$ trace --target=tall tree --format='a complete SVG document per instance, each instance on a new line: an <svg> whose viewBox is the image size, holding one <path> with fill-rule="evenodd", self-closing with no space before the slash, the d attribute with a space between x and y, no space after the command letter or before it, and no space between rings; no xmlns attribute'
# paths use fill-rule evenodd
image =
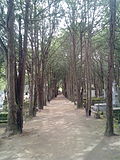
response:
<svg viewBox="0 0 120 160"><path fill-rule="evenodd" d="M23 123L23 116L22 112L23 108L24 95L24 91L25 75L25 66L26 62L27 48L28 31L28 26L29 12L30 0L26 0L25 3L26 1L25 9L24 26L24 35L23 46L23 50L22 47L21 26L21 21L19 18L19 38L20 36L19 41L19 70L18 72L19 74L17 78L17 89L16 87L18 94L16 95L17 97L17 102L18 106L17 111L17 119L18 129L20 133L22 133Z"/></svg>
<svg viewBox="0 0 120 160"><path fill-rule="evenodd" d="M8 3L7 21L7 28L8 44L8 102L9 108L8 121L8 125L7 130L9 133L10 134L16 134L18 130L17 129L17 124L16 109L17 107L15 97L16 99L15 94L15 50L14 33L14 19L15 21L14 14L14 0L9 0Z"/></svg>
<svg viewBox="0 0 120 160"><path fill-rule="evenodd" d="M111 0L109 1L110 13L110 22L109 31L110 35L109 40L109 47L108 64L108 74L107 91L107 109L106 113L107 117L106 127L105 134L106 136L110 136L114 135L113 119L113 115L112 100L112 91L113 75L113 69L115 48L115 32L116 16L116 0Z"/></svg>

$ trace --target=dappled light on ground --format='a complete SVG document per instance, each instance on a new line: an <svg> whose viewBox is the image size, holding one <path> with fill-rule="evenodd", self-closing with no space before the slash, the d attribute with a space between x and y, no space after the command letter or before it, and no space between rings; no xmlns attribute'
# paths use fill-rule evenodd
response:
<svg viewBox="0 0 120 160"><path fill-rule="evenodd" d="M62 95L61 95L49 103L45 110L38 112L37 117L33 118L31 121L27 121L24 126L24 131L22 135L18 135L5 139L0 139L0 160L120 160L120 141L118 137L107 138L103 136L105 125L103 120L99 119L97 120L92 117L86 119L84 110L77 110L73 103L64 98Z"/></svg>

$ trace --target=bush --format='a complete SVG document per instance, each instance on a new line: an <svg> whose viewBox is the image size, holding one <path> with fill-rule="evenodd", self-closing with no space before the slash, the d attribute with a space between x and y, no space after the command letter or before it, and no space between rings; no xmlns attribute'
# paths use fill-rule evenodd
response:
<svg viewBox="0 0 120 160"><path fill-rule="evenodd" d="M0 112L0 122L3 123L7 122L8 112Z"/></svg>
<svg viewBox="0 0 120 160"><path fill-rule="evenodd" d="M119 124L120 122L120 110L113 110L113 116L118 122Z"/></svg>
<svg viewBox="0 0 120 160"><path fill-rule="evenodd" d="M91 105L97 104L100 103L105 103L105 98L101 97L93 97L91 101ZM86 98L83 99L83 104L86 104Z"/></svg>
<svg viewBox="0 0 120 160"><path fill-rule="evenodd" d="M100 103L104 103L105 101L106 100L102 97L93 97L92 100L92 105Z"/></svg>

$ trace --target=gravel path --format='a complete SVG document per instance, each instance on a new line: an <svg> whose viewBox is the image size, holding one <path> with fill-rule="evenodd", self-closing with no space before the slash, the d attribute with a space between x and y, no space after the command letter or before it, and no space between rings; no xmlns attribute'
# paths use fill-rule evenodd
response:
<svg viewBox="0 0 120 160"><path fill-rule="evenodd" d="M105 125L103 120L97 120L92 117L87 119L83 110L77 110L74 105L74 104L69 101L62 96L58 96L57 98L50 102L46 108L43 111L38 113L37 116L30 121L26 122L24 126L24 132L20 137L19 135L5 139L0 139L0 160L120 160L120 137L107 138L103 136L104 130Z"/></svg>

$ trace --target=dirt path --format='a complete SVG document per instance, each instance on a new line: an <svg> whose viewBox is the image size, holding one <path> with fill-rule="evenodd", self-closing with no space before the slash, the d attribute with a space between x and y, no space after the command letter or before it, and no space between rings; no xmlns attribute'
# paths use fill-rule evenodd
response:
<svg viewBox="0 0 120 160"><path fill-rule="evenodd" d="M37 117L30 121L25 123L24 128L24 133L20 136L18 135L11 138L3 139L0 140L0 160L120 160L120 137L106 138L103 136L104 128L104 124L103 120L96 120L93 118L86 118L83 110L76 110L74 105L70 102L61 96L51 102L45 109L45 110L37 114Z"/></svg>

